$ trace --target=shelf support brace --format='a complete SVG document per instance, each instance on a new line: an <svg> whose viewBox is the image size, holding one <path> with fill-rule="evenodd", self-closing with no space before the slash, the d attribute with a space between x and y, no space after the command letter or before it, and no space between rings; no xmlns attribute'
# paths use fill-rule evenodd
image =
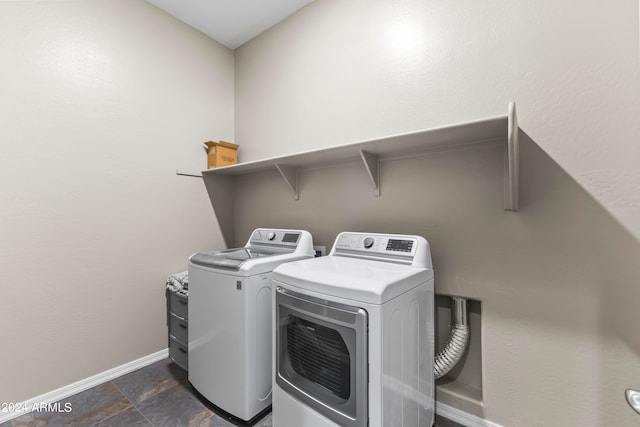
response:
<svg viewBox="0 0 640 427"><path fill-rule="evenodd" d="M176 175L184 176L201 178L203 177L201 172L190 171L180 170L176 170Z"/></svg>
<svg viewBox="0 0 640 427"><path fill-rule="evenodd" d="M368 175L374 187L374 196L378 197L380 196L379 177L379 160L377 156L368 152L363 150L359 150L363 162Z"/></svg>
<svg viewBox="0 0 640 427"><path fill-rule="evenodd" d="M503 194L504 202L504 210L511 211L517 211L519 206L519 150L518 137L519 129L517 121L515 102L509 102L507 141L507 146L505 151L504 174L504 190Z"/></svg>
<svg viewBox="0 0 640 427"><path fill-rule="evenodd" d="M276 163L273 163L287 185L292 191L294 196L294 200L299 200L299 197L297 185L297 169L289 166L280 165Z"/></svg>
<svg viewBox="0 0 640 427"><path fill-rule="evenodd" d="M204 174L203 179L214 212L225 242L226 248L232 248L237 247L235 240L234 226L236 217L235 212L235 203L229 201L234 200L236 189L236 180L234 176L228 175L222 175Z"/></svg>

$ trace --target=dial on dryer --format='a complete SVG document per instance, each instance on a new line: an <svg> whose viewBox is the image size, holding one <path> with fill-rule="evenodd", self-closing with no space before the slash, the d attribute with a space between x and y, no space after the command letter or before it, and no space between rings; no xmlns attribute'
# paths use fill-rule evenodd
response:
<svg viewBox="0 0 640 427"><path fill-rule="evenodd" d="M364 239L363 244L365 249L368 249L372 247L374 243L374 239L370 237L368 237Z"/></svg>

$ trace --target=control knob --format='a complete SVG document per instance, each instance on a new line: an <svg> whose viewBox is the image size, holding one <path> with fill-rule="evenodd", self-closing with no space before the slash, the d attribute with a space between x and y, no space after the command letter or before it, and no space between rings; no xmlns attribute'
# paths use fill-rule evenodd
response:
<svg viewBox="0 0 640 427"><path fill-rule="evenodd" d="M372 247L374 243L374 239L370 237L368 237L364 239L363 244L365 249L368 249Z"/></svg>
<svg viewBox="0 0 640 427"><path fill-rule="evenodd" d="M270 232L267 237L268 240L270 241L274 240L274 239L276 235L274 232Z"/></svg>

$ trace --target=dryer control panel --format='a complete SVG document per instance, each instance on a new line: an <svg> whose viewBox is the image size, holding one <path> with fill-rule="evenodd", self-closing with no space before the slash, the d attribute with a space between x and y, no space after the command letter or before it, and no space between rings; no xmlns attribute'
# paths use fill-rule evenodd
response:
<svg viewBox="0 0 640 427"><path fill-rule="evenodd" d="M406 235L395 235L372 233L343 232L337 237L330 255L341 256L347 256L371 259L377 259L384 261L422 266L431 268L431 260L428 242L422 236Z"/></svg>

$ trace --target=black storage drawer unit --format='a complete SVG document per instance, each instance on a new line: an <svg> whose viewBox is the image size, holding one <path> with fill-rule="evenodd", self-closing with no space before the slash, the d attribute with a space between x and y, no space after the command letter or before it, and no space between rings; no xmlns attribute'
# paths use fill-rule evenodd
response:
<svg viewBox="0 0 640 427"><path fill-rule="evenodd" d="M169 334L174 336L175 338L183 343L188 343L188 323L186 319L179 317L170 311L169 316Z"/></svg>
<svg viewBox="0 0 640 427"><path fill-rule="evenodd" d="M177 293L168 288L166 289L167 306L168 345L169 351L169 357L179 366L188 371L188 297L185 292Z"/></svg>
<svg viewBox="0 0 640 427"><path fill-rule="evenodd" d="M188 371L188 345L180 341L170 334L169 337L169 357L179 366Z"/></svg>
<svg viewBox="0 0 640 427"><path fill-rule="evenodd" d="M169 312L174 314L179 317L184 319L188 319L188 299L186 296L179 294L167 289L168 309Z"/></svg>

